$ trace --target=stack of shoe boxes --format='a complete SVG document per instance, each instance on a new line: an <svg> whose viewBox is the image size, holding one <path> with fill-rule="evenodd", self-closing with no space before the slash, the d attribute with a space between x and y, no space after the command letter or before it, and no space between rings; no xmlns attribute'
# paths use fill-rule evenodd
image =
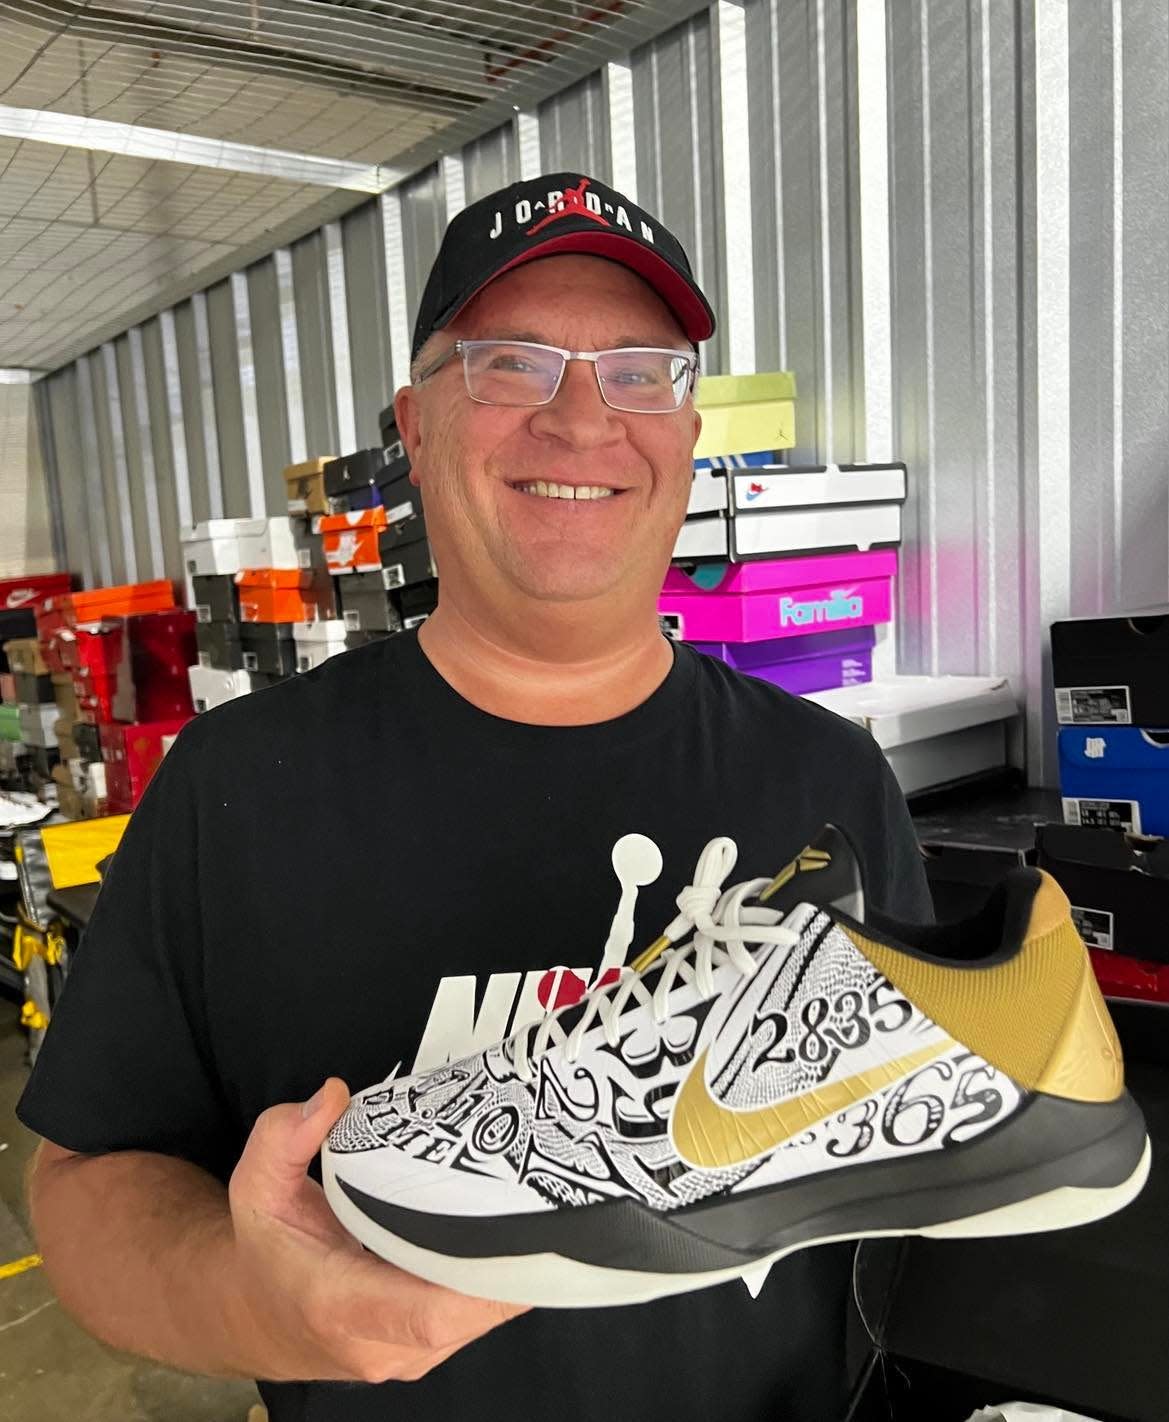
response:
<svg viewBox="0 0 1169 1422"><path fill-rule="evenodd" d="M1169 1003L1169 953L1163 929L1169 902L1169 736L1169 609L1161 608L1127 614L1062 620L1050 628L1064 825L1042 828L1038 860L1061 884L1073 903L1073 912L1107 993Z"/></svg>
<svg viewBox="0 0 1169 1422"><path fill-rule="evenodd" d="M186 675L195 648L194 615L175 606L171 584L161 581L98 589L53 599L38 617L41 650L54 671L55 711L63 713L68 729L62 768L56 774L60 807L69 814L127 813L137 804L162 755L165 738L172 738L193 713Z"/></svg>
<svg viewBox="0 0 1169 1422"><path fill-rule="evenodd" d="M307 600L302 594L314 577L303 569L293 520L283 515L269 518L219 519L192 526L182 537L191 604L195 611L197 655L188 669L188 683L195 710L202 711L278 681L295 670L291 623L299 618ZM270 613L290 611L293 615L282 622L272 620ZM241 591L252 616L246 620L241 611Z"/></svg>
<svg viewBox="0 0 1169 1422"><path fill-rule="evenodd" d="M47 666L36 645L36 611L50 597L68 592L72 581L69 573L29 575L0 580L0 775L15 777L27 767L34 769L41 780L49 779L57 753L53 691Z"/></svg>
<svg viewBox="0 0 1169 1422"><path fill-rule="evenodd" d="M1051 627L1052 665L1059 730L1059 764L1065 822L1075 825L1095 826L1156 835L1169 835L1169 608L1145 612L1063 620Z"/></svg>
<svg viewBox="0 0 1169 1422"><path fill-rule="evenodd" d="M876 626L889 622L906 480L904 465L790 467L782 465L780 451L794 443L794 381L785 373L707 378L700 382L696 398L703 420L687 518L681 530L659 607L664 630L741 669L799 695L870 681Z"/></svg>

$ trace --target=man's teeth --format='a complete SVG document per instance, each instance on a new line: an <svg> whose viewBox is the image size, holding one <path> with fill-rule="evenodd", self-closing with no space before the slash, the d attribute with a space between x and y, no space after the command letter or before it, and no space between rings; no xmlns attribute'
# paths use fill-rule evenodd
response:
<svg viewBox="0 0 1169 1422"><path fill-rule="evenodd" d="M616 490L606 486L572 486L542 481L534 482L515 486L522 492L546 498L585 500L599 499L612 496Z"/></svg>

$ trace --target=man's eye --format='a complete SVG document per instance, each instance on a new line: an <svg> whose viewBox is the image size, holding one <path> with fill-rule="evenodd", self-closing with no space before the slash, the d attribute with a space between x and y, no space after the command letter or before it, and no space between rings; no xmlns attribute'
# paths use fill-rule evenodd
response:
<svg viewBox="0 0 1169 1422"><path fill-rule="evenodd" d="M491 362L490 369L497 371L507 372L530 373L535 368L531 359L515 354L509 353L495 356Z"/></svg>
<svg viewBox="0 0 1169 1422"><path fill-rule="evenodd" d="M625 367L614 372L609 378L615 383L628 386L633 385L656 385L665 382L665 372L659 369L643 367Z"/></svg>

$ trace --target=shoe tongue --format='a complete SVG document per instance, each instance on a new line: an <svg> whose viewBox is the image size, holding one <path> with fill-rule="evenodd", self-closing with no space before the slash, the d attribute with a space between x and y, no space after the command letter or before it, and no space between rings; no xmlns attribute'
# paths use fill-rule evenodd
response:
<svg viewBox="0 0 1169 1422"><path fill-rule="evenodd" d="M823 909L834 909L859 922L864 921L865 905L862 875L856 854L844 833L833 825L826 825L800 854L780 871L758 897L761 903L787 917L799 904L810 904Z"/></svg>

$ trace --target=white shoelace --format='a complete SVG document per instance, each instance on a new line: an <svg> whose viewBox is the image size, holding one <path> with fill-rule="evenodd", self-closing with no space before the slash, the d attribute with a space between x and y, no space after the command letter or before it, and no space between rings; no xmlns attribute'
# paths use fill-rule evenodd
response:
<svg viewBox="0 0 1169 1422"><path fill-rule="evenodd" d="M747 943L795 946L800 935L779 925L781 914L758 906L744 907L744 901L772 882L765 878L746 881L723 892L722 885L737 861L737 845L726 836L710 840L699 857L694 881L676 897L679 913L662 935L674 945L661 955L659 978L652 992L645 985L642 975L626 967L620 981L591 990L580 1003L547 1012L543 1018L520 1029L511 1039L515 1074L528 1084L535 1078L533 1065L553 1044L565 1046L565 1059L572 1063L579 1056L584 1035L598 1019L604 1027L606 1044L615 1049L619 1041L618 1021L632 997L651 1010L654 1023L662 1027L670 1017L669 998L675 982L694 983L703 998L715 994L714 969L728 962L749 979L758 969ZM579 1020L566 1034L558 1018L583 1007ZM693 938L684 944L679 942L693 931Z"/></svg>

